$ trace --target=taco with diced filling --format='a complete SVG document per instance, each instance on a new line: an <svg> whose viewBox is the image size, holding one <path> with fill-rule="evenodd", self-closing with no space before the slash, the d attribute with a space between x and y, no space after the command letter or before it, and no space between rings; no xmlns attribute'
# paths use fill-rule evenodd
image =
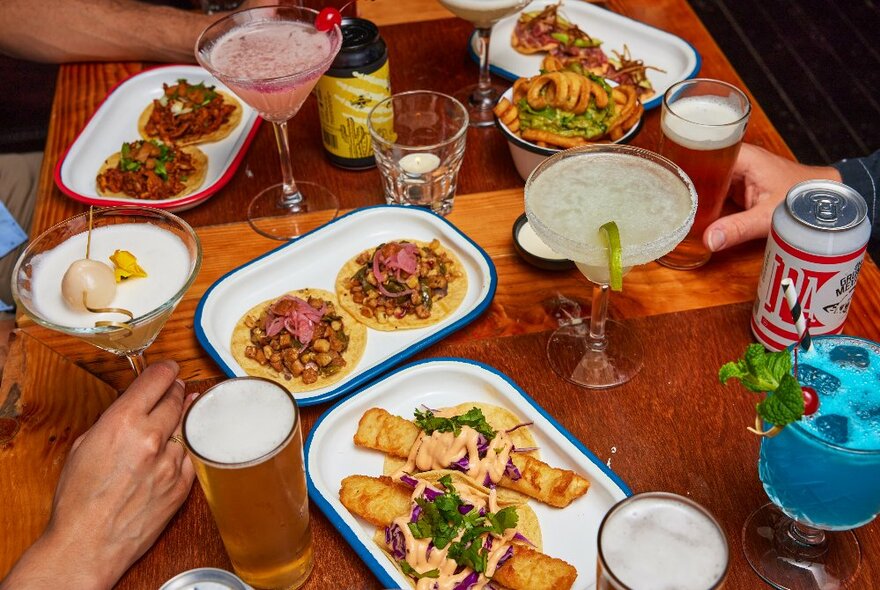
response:
<svg viewBox="0 0 880 590"><path fill-rule="evenodd" d="M336 290L341 305L359 321L371 328L386 331L419 328L436 324L452 314L463 301L467 290L467 273L459 259L436 239L428 243L415 240L400 240L390 241L364 251L348 261L337 274Z"/></svg>
<svg viewBox="0 0 880 590"><path fill-rule="evenodd" d="M204 143L216 142L230 135L241 121L243 109L238 100L229 94L204 83L192 84L184 79L179 79L174 85L163 84L163 95L158 99L154 99L141 115L138 122L138 130L144 139L158 139L164 142L183 146Z"/></svg>
<svg viewBox="0 0 880 590"><path fill-rule="evenodd" d="M107 158L100 168L96 178L97 193L106 197L123 197L150 200L160 200L180 197L192 193L202 185L206 177L208 164L207 156L200 150L194 146L179 147L156 140L138 140L122 144L120 151Z"/></svg>
<svg viewBox="0 0 880 590"><path fill-rule="evenodd" d="M248 374L274 380L293 392L303 392L321 388L339 381L355 368L363 354L366 344L366 329L339 306L333 293L318 289L300 289L258 304L245 313L233 330L231 345L233 357Z"/></svg>

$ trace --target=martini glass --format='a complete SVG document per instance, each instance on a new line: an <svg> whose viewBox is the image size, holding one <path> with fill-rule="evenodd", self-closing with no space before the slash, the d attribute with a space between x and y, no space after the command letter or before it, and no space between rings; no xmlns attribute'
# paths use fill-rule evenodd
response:
<svg viewBox="0 0 880 590"><path fill-rule="evenodd" d="M456 92L454 96L467 107L470 125L480 127L495 125L492 109L505 89L494 86L491 81L489 67L489 48L492 26L503 18L515 13L529 5L532 0L439 0L444 7L457 16L474 24L479 44L479 63L480 71L478 84L468 86Z"/></svg>
<svg viewBox="0 0 880 590"><path fill-rule="evenodd" d="M115 207L93 210L92 235L89 240L89 214L85 213L57 224L30 242L16 264L13 274L12 291L17 305L38 325L80 338L99 348L127 358L137 376L147 367L143 352L153 341L197 275L201 264L202 252L199 238L188 224L173 214L158 209L135 207ZM67 307L61 295L61 279L71 262L85 257L86 242L90 241L90 258L104 262L115 249L123 249L135 254L149 277L128 279L129 283L118 286L114 305L133 312L134 318L118 313L75 312Z"/></svg>
<svg viewBox="0 0 880 590"><path fill-rule="evenodd" d="M298 236L334 218L338 210L338 200L334 194L319 184L294 181L287 126L289 121L299 110L318 80L329 68L341 46L342 36L338 25L326 32L318 31L314 25L317 11L291 6L268 6L234 12L210 25L200 36L196 44L195 55L198 62L273 125L281 163L282 182L268 187L255 196L248 207L248 221L257 232L269 238L283 240Z"/></svg>
<svg viewBox="0 0 880 590"><path fill-rule="evenodd" d="M851 336L813 336L811 351L799 351L797 379L816 390L820 403L816 413L786 426L775 436L762 438L758 468L764 489L771 501L750 516L743 529L743 546L747 560L758 575L774 587L788 590L868 587L854 583L862 561L859 544L852 530L871 522L880 511L880 390L877 386L880 369L880 344Z"/></svg>
<svg viewBox="0 0 880 590"><path fill-rule="evenodd" d="M697 205L697 195L687 175L672 162L650 151L628 145L597 144L561 151L542 162L531 174L525 186L525 210L530 223L541 240L555 252L574 261L579 270L594 284L590 323L588 327L578 318L552 333L547 348L549 363L555 372L569 381L587 388L609 388L630 380L642 367L641 343L622 325L607 319L610 274L608 250L600 234L600 227L610 221L616 222L620 233L623 273L635 266L650 262L672 250L686 235L693 222Z"/></svg>

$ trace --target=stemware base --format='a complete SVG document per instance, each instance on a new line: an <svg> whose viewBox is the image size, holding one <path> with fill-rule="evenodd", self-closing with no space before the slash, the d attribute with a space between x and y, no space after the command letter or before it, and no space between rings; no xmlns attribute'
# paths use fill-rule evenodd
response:
<svg viewBox="0 0 880 590"><path fill-rule="evenodd" d="M469 118L469 126L476 127L494 126L495 122L493 109L506 88L493 84L483 89L478 83L462 88L452 96L466 106Z"/></svg>
<svg viewBox="0 0 880 590"><path fill-rule="evenodd" d="M607 320L605 324L605 339L601 340L591 338L588 324L582 322L565 325L556 330L551 336L547 345L547 354L550 366L558 375L570 382L586 388L601 389L613 387L627 382L638 373L642 365L642 345L632 332L618 322Z"/></svg>
<svg viewBox="0 0 880 590"><path fill-rule="evenodd" d="M769 503L755 511L746 522L743 531L743 549L749 564L758 575L771 586L783 590L834 590L850 588L858 573L861 561L861 553L858 541L852 531L824 532L825 540L820 543L813 545L796 540L791 533L792 520L773 504Z"/></svg>
<svg viewBox="0 0 880 590"><path fill-rule="evenodd" d="M282 184L272 185L257 194L251 202L248 209L248 221L255 231L268 238L282 241L297 237L311 231L335 218L338 212L339 203L337 197L328 189L321 185L310 182L298 181L297 186L302 196L301 200L295 203L285 204Z"/></svg>

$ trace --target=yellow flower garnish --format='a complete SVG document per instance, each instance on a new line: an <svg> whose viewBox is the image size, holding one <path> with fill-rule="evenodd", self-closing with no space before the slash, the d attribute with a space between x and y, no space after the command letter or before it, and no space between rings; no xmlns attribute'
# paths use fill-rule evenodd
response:
<svg viewBox="0 0 880 590"><path fill-rule="evenodd" d="M126 279L133 277L148 277L146 271L139 265L135 256L129 252L124 250L117 250L109 258L114 266L114 273L116 282L119 283Z"/></svg>

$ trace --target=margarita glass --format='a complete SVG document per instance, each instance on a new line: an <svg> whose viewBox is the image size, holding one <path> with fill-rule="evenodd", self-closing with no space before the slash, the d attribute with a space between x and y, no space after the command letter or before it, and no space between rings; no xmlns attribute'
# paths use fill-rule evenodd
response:
<svg viewBox="0 0 880 590"><path fill-rule="evenodd" d="M487 126L494 125L493 109L503 90L492 85L489 69L489 46L492 26L500 20L526 7L532 0L439 0L444 7L457 16L474 24L479 44L479 63L480 71L478 83L464 88L455 93L455 97L467 107L470 126Z"/></svg>
<svg viewBox="0 0 880 590"><path fill-rule="evenodd" d="M642 351L640 342L619 323L606 320L610 280L609 253L599 229L611 220L619 227L623 274L633 266L650 262L672 250L684 237L693 223L697 204L697 195L687 175L672 162L650 151L626 145L594 144L560 152L542 162L532 173L525 185L525 210L530 223L541 240L555 252L574 261L581 272L594 284L590 323L587 327L578 319L555 330L548 343L547 351L549 362L554 371L567 380L587 388L607 388L629 381L641 368Z"/></svg>
<svg viewBox="0 0 880 590"><path fill-rule="evenodd" d="M766 582L783 589L845 588L856 577L861 559L859 545L851 530L868 523L880 512L880 389L877 385L880 378L880 344L850 336L821 336L813 338L810 352L799 351L797 378L802 385L815 388L819 398L818 411L786 426L775 436L762 438L758 472L771 502L753 513L746 523L743 533L744 551L751 566Z"/></svg>
<svg viewBox="0 0 880 590"><path fill-rule="evenodd" d="M248 211L248 221L258 233L274 239L285 240L302 234L334 218L338 210L338 198L323 186L308 182L294 182L287 127L288 122L298 111L321 76L327 71L341 46L342 36L338 25L326 32L318 31L314 25L317 12L309 9L290 6L268 6L234 12L210 25L197 40L195 54L199 63L273 124L282 170L282 182L264 189L251 201Z"/></svg>
<svg viewBox="0 0 880 590"><path fill-rule="evenodd" d="M176 216L161 210L137 207L116 207L94 210L89 234L89 214L85 213L57 224L30 242L16 264L13 274L12 290L17 305L39 325L78 337L99 348L127 358L136 375L145 369L144 350L151 344L197 275L200 267L202 254L199 238L188 224ZM88 242L90 259L104 262L117 248L133 253L147 273L146 278L132 278L119 285L110 307L127 309L133 313L132 319L120 313L95 313L70 309L62 297L62 277L72 262L85 258Z"/></svg>

